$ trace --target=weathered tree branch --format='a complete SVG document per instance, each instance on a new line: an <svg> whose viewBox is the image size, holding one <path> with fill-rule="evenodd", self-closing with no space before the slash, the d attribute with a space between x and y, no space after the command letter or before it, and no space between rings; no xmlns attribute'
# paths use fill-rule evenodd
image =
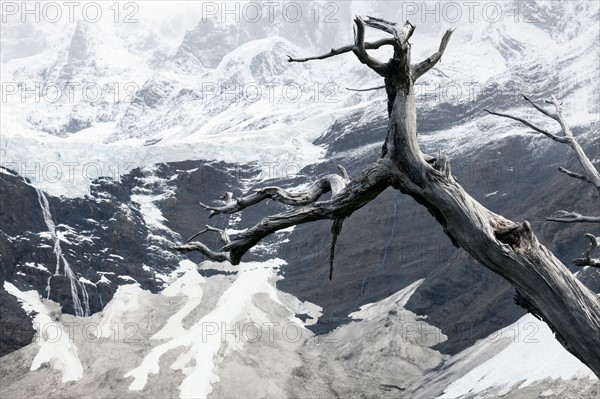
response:
<svg viewBox="0 0 600 399"><path fill-rule="evenodd" d="M207 232L215 232L219 234L224 245L230 244L230 238L224 230L207 225L206 225L204 229L196 233L189 238L188 239L185 244L171 247L171 249L184 253L195 251L199 251L209 258L219 262L227 261L231 263L231 259L229 253L225 252L213 251L201 242L197 241L190 242L195 238Z"/></svg>
<svg viewBox="0 0 600 399"><path fill-rule="evenodd" d="M318 220L327 219L335 220L345 218L369 202L389 186L390 177L387 162L379 162L364 170L359 177L351 180L341 192L326 201L315 202L306 206L286 212L267 217L253 227L242 232L234 237L231 243L225 246L220 250L231 252L231 263L235 265L241 261L243 255L263 238L279 230L300 224Z"/></svg>
<svg viewBox="0 0 600 399"><path fill-rule="evenodd" d="M420 77L427 72L440 61L452 34L454 30L447 30L444 35L440 43L438 51L428 58L420 63L416 64L411 67L412 71L412 78L414 82Z"/></svg>
<svg viewBox="0 0 600 399"><path fill-rule="evenodd" d="M497 112L492 111L487 109L483 109L490 114L515 120L548 137L557 142L565 144L569 141L563 137L558 136L543 129L522 118L518 117L508 114Z"/></svg>
<svg viewBox="0 0 600 399"><path fill-rule="evenodd" d="M522 93L523 98L531 104L535 109L558 122L561 128L563 136L558 136L536 126L524 119L508 114L493 112L487 109L483 110L491 114L516 120L529 127L560 143L567 144L571 147L574 152L576 157L585 173L584 175L572 172L560 166L559 170L571 177L576 178L591 184L595 186L600 196L600 173L593 165L574 136L565 119L562 112L562 107L554 95L550 100L545 101L554 106L556 112L551 112L542 107L531 100Z"/></svg>
<svg viewBox="0 0 600 399"><path fill-rule="evenodd" d="M218 262L222 262L226 261L232 263L232 260L229 253L225 251L214 251L209 248L201 242L197 241L193 241L188 243L180 245L172 246L171 249L182 253L186 253L195 251L199 251L208 258Z"/></svg>
<svg viewBox="0 0 600 399"><path fill-rule="evenodd" d="M545 109L528 98L525 94L521 93L522 97L527 101L535 108L540 112L545 115L549 117L558 121L558 118L556 114L549 111Z"/></svg>
<svg viewBox="0 0 600 399"><path fill-rule="evenodd" d="M585 172L585 175L573 172L563 167L558 168L559 171L569 176L594 185L600 195L600 175L582 149L565 120L562 113L562 107L554 95L550 99L545 102L551 104L555 107L555 112L550 111L532 101L522 93L523 98L533 106L536 110L558 122L561 128L563 136L557 136L535 126L526 120L507 114L498 113L485 110L492 114L516 120L556 141L569 145L573 150L580 164ZM557 211L554 215L541 219L547 221L569 223L580 223L585 222L600 223L600 217L586 216L573 212L561 211ZM592 259L589 255L596 247L596 238L590 234L585 235L592 240L592 245L586 254L586 258L578 258L571 261L578 266L591 266L596 267L600 266L600 260L596 259Z"/></svg>
<svg viewBox="0 0 600 399"><path fill-rule="evenodd" d="M382 160L366 168L358 178L350 180L342 190L328 200L324 201L316 201L289 211L266 217L256 225L230 238L230 242L222 247L219 251L211 251L204 245L194 248L199 242L193 242L184 245L171 247L174 250L185 252L196 250L202 252L207 257L216 261L226 260L235 265L239 264L244 254L265 237L277 231L296 225L323 219L337 220L346 218L370 201L390 185L389 162Z"/></svg>
<svg viewBox="0 0 600 399"><path fill-rule="evenodd" d="M562 106L553 94L548 102L554 105L556 112L556 119L560 125L565 137L569 139L568 143L575 153L576 157L585 173L587 179L586 181L594 186L600 196L600 173L593 165L574 136L565 119L562 113Z"/></svg>
<svg viewBox="0 0 600 399"><path fill-rule="evenodd" d="M211 259L239 264L246 252L265 237L281 229L321 219L335 220L332 228L334 245L341 228L341 221L372 200L389 186L411 196L434 216L454 244L463 248L484 266L505 279L515 287L522 306L545 321L565 348L587 365L600 377L600 346L597 339L600 328L600 300L576 278L552 253L539 243L528 222L516 223L490 211L465 192L452 175L447 158L441 151L435 159L422 153L417 139L416 108L414 81L438 62L450 38L451 31L446 32L437 54L411 68L409 38L413 28L406 24L401 30L396 25L380 19L368 18L369 24L394 35L394 57L385 64L368 57L364 40L364 22L359 16L355 19L357 30L354 51L361 61L385 77L384 81L388 98L388 129L381 157L327 201L316 201L292 210L264 218L260 223L236 235L216 253L195 241L175 249L186 251L193 245ZM560 120L560 106L556 101L557 114Z"/></svg>
<svg viewBox="0 0 600 399"><path fill-rule="evenodd" d="M383 86L372 87L372 88L359 89L346 87L346 90L353 91L361 92L372 91L376 90L385 89L385 85L381 85Z"/></svg>
<svg viewBox="0 0 600 399"><path fill-rule="evenodd" d="M562 210L559 210L549 217L542 218L542 220L547 221L557 222L564 223L600 223L600 216L585 216L575 212L570 212Z"/></svg>
<svg viewBox="0 0 600 399"><path fill-rule="evenodd" d="M589 266L593 267L600 268L600 259L595 259L591 257L593 252L600 246L600 237L596 237L589 233L584 236L590 240L590 244L585 253L584 258L577 258L572 261L575 265L580 266Z"/></svg>
<svg viewBox="0 0 600 399"><path fill-rule="evenodd" d="M404 34L399 27L397 23L385 20L385 19L368 16L365 22L367 26L383 31L390 34L395 37L399 37Z"/></svg>
<svg viewBox="0 0 600 399"><path fill-rule="evenodd" d="M586 182L591 183L590 179L587 177L583 175L572 172L563 167L558 167L558 170L563 173L564 173L569 176L583 181Z"/></svg>
<svg viewBox="0 0 600 399"><path fill-rule="evenodd" d="M354 51L356 48L356 44L352 44L341 47L337 49L333 49L328 53L322 55L310 57L302 58L293 58L288 55L288 62L305 62L313 60L320 60L332 57L338 55ZM386 45L394 45L393 39L387 38L388 39L383 39L373 42L364 42L365 49L378 49Z"/></svg>
<svg viewBox="0 0 600 399"><path fill-rule="evenodd" d="M211 206L200 203L201 207L211 211L209 218L217 214L226 214L238 212L243 209L267 199L271 199L287 205L300 206L309 204L315 201L325 193L331 192L333 196L340 192L346 185L349 180L347 172L342 166L338 165L342 175L330 174L323 177L304 190L288 191L279 187L272 186L256 189L254 193L238 199L234 199L232 193L228 192L221 198L225 199L226 205L219 207Z"/></svg>
<svg viewBox="0 0 600 399"><path fill-rule="evenodd" d="M204 229L196 233L187 240L186 243L188 243L198 236L210 231L219 233L220 237L224 244L228 244L230 241L229 237L225 231L225 230L220 229L207 225L206 224L205 229Z"/></svg>
<svg viewBox="0 0 600 399"><path fill-rule="evenodd" d="M365 25L363 20L360 16L356 16L354 20L356 27L355 47L353 50L354 54L356 55L360 62L366 65L383 77L388 75L387 65L372 57L367 53L364 40L365 34Z"/></svg>

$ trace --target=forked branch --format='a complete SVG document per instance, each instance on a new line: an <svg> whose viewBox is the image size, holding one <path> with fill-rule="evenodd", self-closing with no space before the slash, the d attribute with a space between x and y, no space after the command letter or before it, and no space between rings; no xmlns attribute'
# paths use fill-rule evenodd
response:
<svg viewBox="0 0 600 399"><path fill-rule="evenodd" d="M230 244L230 238L224 230L207 225L206 225L204 229L198 232L189 238L188 239L185 244L172 247L172 249L176 250L182 253L196 251L200 252L210 259L220 262L227 261L231 262L231 259L228 253L220 251L213 251L200 241L191 241L195 238L207 232L215 232L219 234L224 245Z"/></svg>
<svg viewBox="0 0 600 399"><path fill-rule="evenodd" d="M186 243L188 243L198 236L210 231L219 233L220 237L224 244L226 244L230 243L230 241L229 237L225 231L225 230L220 229L207 225L206 224L205 229L204 229L196 233L187 240Z"/></svg>
<svg viewBox="0 0 600 399"><path fill-rule="evenodd" d="M554 113L547 110L541 106L529 99L525 94L521 93L522 97L528 102L536 109L543 114L549 117L558 121L558 116Z"/></svg>
<svg viewBox="0 0 600 399"><path fill-rule="evenodd" d="M488 113L516 120L558 142L569 145L573 150L585 174L575 173L563 167L557 169L568 176L594 185L600 195L600 175L591 162L577 141L564 118L562 111L562 106L554 95L545 102L554 106L555 112L550 111L533 101L523 94L523 98L533 106L536 110L559 123L562 132L562 136L558 136L550 133L540 128L521 118L508 114L493 112L486 109ZM541 220L564 223L600 223L600 217L592 216L584 216L578 213L560 210L552 215ZM574 259L572 262L578 266L587 266L600 267L600 260L591 258L591 252L597 248L598 244L598 240L593 234L586 234L585 236L590 239L592 243L586 252L586 257Z"/></svg>
<svg viewBox="0 0 600 399"><path fill-rule="evenodd" d="M293 226L318 220L328 219L337 221L333 231L338 235L341 228L341 221L369 202L390 185L391 177L388 164L382 160L367 168L356 178L351 180L338 192L327 201L314 201L303 206L289 211L266 217L256 225L229 238L230 242L224 245L217 251L210 250L206 245L196 241L171 247L171 249L181 252L200 251L208 258L217 261L228 261L234 265L239 264L244 254L264 238L277 231ZM229 208L221 213L229 213Z"/></svg>

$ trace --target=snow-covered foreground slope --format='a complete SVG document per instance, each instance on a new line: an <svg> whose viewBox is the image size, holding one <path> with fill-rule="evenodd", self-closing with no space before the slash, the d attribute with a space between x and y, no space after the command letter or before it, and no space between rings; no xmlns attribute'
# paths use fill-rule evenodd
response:
<svg viewBox="0 0 600 399"><path fill-rule="evenodd" d="M596 377L557 343L546 326L529 316L481 341L456 356L449 357L429 348L447 339L440 331L403 307L423 281L418 281L382 301L364 306L350 316L355 320L325 335L316 336L305 327L320 317L320 307L276 290L277 272L283 261L275 259L270 261L243 263L239 269L206 261L199 266L189 261L182 261L178 270L165 277L166 287L160 294L152 294L133 284L121 286L103 311L86 318L64 315L52 301L41 300L36 292L22 292L8 282L4 287L21 301L27 311L36 312L35 324L39 337L37 342L0 359L2 394L47 398L83 395L87 397L180 397L185 398L218 397L360 397L364 396L393 397L400 395L447 398L504 395L521 398L524 387L548 397L568 389L589 398L599 384Z"/></svg>
<svg viewBox="0 0 600 399"><path fill-rule="evenodd" d="M536 392L542 396L565 396L579 393L583 396L598 394L600 382L590 369L569 353L560 345L547 325L529 314L524 316L515 323L491 334L471 347L449 359L441 369L431 373L414 389L417 396L425 398L437 395L441 398L472 397L495 397L499 396L518 397L531 397ZM582 389L573 391L578 386Z"/></svg>
<svg viewBox="0 0 600 399"><path fill-rule="evenodd" d="M21 363L10 373L25 372L17 381L5 376L2 382L3 394L10 391L22 393L38 385L33 383L36 378L57 379L60 393L36 392L35 397L65 396L92 386L94 391L85 394L97 397L120 396L205 397L211 393L223 369L222 363L233 353L247 351L247 347L261 346L264 366L285 371L273 358L279 352L289 355L287 367L293 367L293 351L313 335L295 315L303 315L314 322L319 316L319 308L277 290L274 285L279 278L277 272L283 261L276 259L263 263L245 263L239 268L226 267L208 262L202 264L202 268L218 272L210 277L202 277L193 261L182 261L179 269L164 278L168 286L160 293L153 294L140 288L139 283L120 286L113 298L103 311L86 318L60 314L60 308L50 301L41 300L35 291L22 292L8 282L5 288L22 302L25 310L37 312L34 326L41 338L41 344L33 344L16 353L2 358L3 367L14 367L11 358ZM100 375L107 376L105 381L97 381ZM69 385L61 384L68 381L77 381ZM277 392L266 390L272 396ZM35 353L33 361L28 357ZM49 332L60 336L49 336Z"/></svg>
<svg viewBox="0 0 600 399"><path fill-rule="evenodd" d="M529 313L512 325L489 336L483 342L479 342L463 354L457 355L454 364L467 364L472 367L474 358L478 358L478 353L490 350L485 346L492 346L504 336L511 341L508 345L481 364L474 368L445 388L443 398L450 398L468 394L479 393L493 387L504 388L502 392L509 392L511 388L524 388L547 378L554 379L585 379L597 382L597 378L590 369L569 353L559 344L549 327Z"/></svg>

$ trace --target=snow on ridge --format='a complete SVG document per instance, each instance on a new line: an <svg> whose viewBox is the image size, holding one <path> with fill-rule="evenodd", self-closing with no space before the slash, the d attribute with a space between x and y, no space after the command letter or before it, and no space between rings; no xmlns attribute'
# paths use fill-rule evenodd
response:
<svg viewBox="0 0 600 399"><path fill-rule="evenodd" d="M118 278L127 281L131 281L132 283L137 284L138 282L133 277L126 275L120 275L116 277Z"/></svg>
<svg viewBox="0 0 600 399"><path fill-rule="evenodd" d="M387 314L388 310L397 305L398 306L404 307L410 298L425 280L426 279L420 279L401 290L382 300L374 303L371 303L361 306L359 310L349 314L350 317L355 320L361 320L368 321L381 315Z"/></svg>
<svg viewBox="0 0 600 399"><path fill-rule="evenodd" d="M182 324L184 318L197 307L201 303L203 294L202 287L207 280L197 272L197 264L186 259L180 262L180 268L174 272L183 272L183 275L170 283L161 293L166 296L173 297L182 295L188 298L186 304L170 317L160 331L159 331L150 338L155 340L166 339L174 339L187 333Z"/></svg>
<svg viewBox="0 0 600 399"><path fill-rule="evenodd" d="M39 263L33 262L25 262L24 265L26 267L34 268L40 270L44 272L51 273L44 265Z"/></svg>
<svg viewBox="0 0 600 399"><path fill-rule="evenodd" d="M266 295L270 302L288 309L291 315L289 320L298 324L303 328L304 324L293 316L294 312L290 307L300 308L300 302L285 305L283 301L288 302L288 295L279 292L273 283L280 278L276 272L285 262L280 259L274 259L269 262L252 262L242 263L239 267L237 277L220 296L215 307L186 330L180 323L202 300L202 287L208 281L197 273L197 266L191 261L180 261L180 268L172 274L170 283L163 291L161 295L172 296L186 296L188 301L165 325L152 339L162 339L167 340L151 349L137 367L124 375L133 379L128 389L136 391L144 389L151 375L159 372L161 357L176 348L184 347L185 349L170 366L171 369L183 371L184 378L179 388L181 397L205 397L213 391L212 385L220 380L217 371L218 364L233 351L242 349L245 343L241 332L234 328L237 324L254 323L259 326L270 321L272 316L254 302L256 297ZM227 333L223 334L222 328L227 328Z"/></svg>

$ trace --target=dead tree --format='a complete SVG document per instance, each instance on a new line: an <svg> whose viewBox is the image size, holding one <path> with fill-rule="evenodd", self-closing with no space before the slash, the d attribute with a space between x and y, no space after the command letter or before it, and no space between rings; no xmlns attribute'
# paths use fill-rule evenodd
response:
<svg viewBox="0 0 600 399"><path fill-rule="evenodd" d="M521 94L525 100L531 104L534 108L546 116L556 121L560 126L562 135L552 133L522 118L510 114L495 112L485 109L484 110L490 114L515 120L527 126L537 132L559 143L568 145L573 151L583 170L584 174L576 173L568 170L563 167L559 167L558 170L566 175L590 184L594 186L600 197L600 174L587 156L566 122L562 112L562 104L553 96L545 102L554 106L555 111L550 111L532 101L525 95ZM600 217L596 216L585 216L578 213L559 210L552 215L541 220L564 223L600 223ZM589 239L591 243L585 253L585 257L573 259L571 262L577 266L588 266L600 268L600 259L591 258L593 252L598 248L600 239L591 234L585 234L585 237Z"/></svg>
<svg viewBox="0 0 600 399"><path fill-rule="evenodd" d="M518 303L545 321L551 328L562 345L600 376L600 346L597 341L600 330L600 300L587 288L547 249L539 243L528 222L516 223L487 209L466 193L453 176L445 153L441 150L434 156L424 154L420 149L417 137L416 108L414 83L440 61L453 32L449 29L443 36L438 51L422 61L412 65L410 39L415 27L408 22L401 25L381 19L369 17L365 20L358 16L354 20L356 26L354 43L318 57L298 59L290 57L289 62L302 62L314 59L322 59L353 51L359 61L383 77L387 95L389 120L385 139L380 157L357 176L337 185L338 179L321 179L312 190L290 191L271 187L259 198L269 198L293 206L291 210L267 217L254 226L232 236L220 249L213 251L199 241L193 241L173 248L182 252L199 251L211 259L239 264L246 252L265 237L279 230L304 223L325 219L335 220L334 235L340 232L340 222L374 199L387 188L391 187L413 198L433 215L454 245L463 248L481 264L504 278L516 288ZM250 200L246 197L238 199L230 198L225 207L206 207L214 213L238 211L260 199L253 193ZM372 43L365 42L365 25L389 33L392 38ZM385 63L369 55L367 49L389 46L393 48L393 57ZM333 194L329 199L319 200L316 196L329 191Z"/></svg>

